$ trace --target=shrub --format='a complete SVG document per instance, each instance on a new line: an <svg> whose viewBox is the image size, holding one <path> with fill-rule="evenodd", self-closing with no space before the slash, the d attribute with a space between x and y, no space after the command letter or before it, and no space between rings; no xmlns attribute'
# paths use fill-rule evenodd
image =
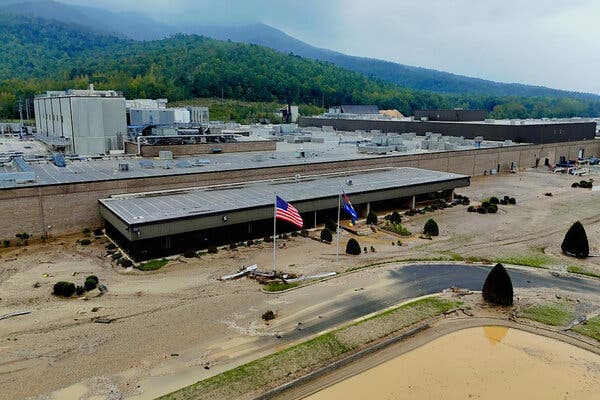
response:
<svg viewBox="0 0 600 400"><path fill-rule="evenodd" d="M567 232L562 243L561 248L566 255L575 257L580 258L585 258L589 256L589 245L587 235L585 230L581 222L577 221L571 227Z"/></svg>
<svg viewBox="0 0 600 400"><path fill-rule="evenodd" d="M264 313L263 312L262 319L265 321L269 321L274 319L275 318L275 314L273 311L269 310Z"/></svg>
<svg viewBox="0 0 600 400"><path fill-rule="evenodd" d="M592 182L591 181L587 181L583 180L579 182L579 187L584 188L592 188L593 186Z"/></svg>
<svg viewBox="0 0 600 400"><path fill-rule="evenodd" d="M365 254L368 253L368 248L365 246L363 249L363 251Z"/></svg>
<svg viewBox="0 0 600 400"><path fill-rule="evenodd" d="M246 246L249 247L255 244L253 240L250 240L246 242ZM282 238L287 239L287 235L283 235L285 236Z"/></svg>
<svg viewBox="0 0 600 400"><path fill-rule="evenodd" d="M83 246L87 246L91 244L91 240L89 239L83 239L79 241L79 244Z"/></svg>
<svg viewBox="0 0 600 400"><path fill-rule="evenodd" d="M282 234L281 237L281 239L288 240L289 238L290 237L286 234ZM253 242L250 240L249 243L250 241L252 246Z"/></svg>
<svg viewBox="0 0 600 400"><path fill-rule="evenodd" d="M304 237L308 237L309 235L309 234L308 230L304 229L300 231L300 235Z"/></svg>
<svg viewBox="0 0 600 400"><path fill-rule="evenodd" d="M133 262L129 259L125 258L120 258L118 262L119 265L124 268L129 268L133 266Z"/></svg>
<svg viewBox="0 0 600 400"><path fill-rule="evenodd" d="M86 279L84 283L84 286L87 291L89 291L93 290L97 287L98 283L98 282L92 279Z"/></svg>
<svg viewBox="0 0 600 400"><path fill-rule="evenodd" d="M501 199L500 202L501 205L508 205L508 201L507 200Z"/></svg>
<svg viewBox="0 0 600 400"><path fill-rule="evenodd" d="M472 206L469 206L467 209L468 212L474 212L476 211L476 207Z"/></svg>
<svg viewBox="0 0 600 400"><path fill-rule="evenodd" d="M514 198L510 198L508 201L509 204L512 205L516 205L516 199Z"/></svg>
<svg viewBox="0 0 600 400"><path fill-rule="evenodd" d="M215 254L219 252L218 251L217 247L213 246L209 247L208 246L207 253L211 254Z"/></svg>
<svg viewBox="0 0 600 400"><path fill-rule="evenodd" d="M498 209L497 205L493 204L490 204L487 208L487 212L490 213L497 213Z"/></svg>
<svg viewBox="0 0 600 400"><path fill-rule="evenodd" d="M193 249L187 249L183 254L184 257L187 258L196 258L197 254L195 250Z"/></svg>
<svg viewBox="0 0 600 400"><path fill-rule="evenodd" d="M502 264L497 264L488 275L486 279L482 290L484 300L490 303L505 306L509 306L513 304L513 288L511 279L506 270Z"/></svg>
<svg viewBox="0 0 600 400"><path fill-rule="evenodd" d="M337 233L337 224L330 219L327 219L325 222L325 228L329 229L332 233Z"/></svg>
<svg viewBox="0 0 600 400"><path fill-rule="evenodd" d="M470 199L468 198L469 197L463 196L462 200L462 204L467 206L470 205Z"/></svg>
<svg viewBox="0 0 600 400"><path fill-rule="evenodd" d="M571 186L573 188L577 188L579 187L579 183L578 182L574 182Z"/></svg>
<svg viewBox="0 0 600 400"><path fill-rule="evenodd" d="M94 280L97 284L99 283L99 279L98 277L94 275L90 275L85 278L85 280Z"/></svg>
<svg viewBox="0 0 600 400"><path fill-rule="evenodd" d="M503 199L508 202L510 198L510 196L504 196Z"/></svg>
<svg viewBox="0 0 600 400"><path fill-rule="evenodd" d="M237 249L237 244L233 243L231 243L232 244L229 244L228 248L230 249L228 250L233 250Z"/></svg>
<svg viewBox="0 0 600 400"><path fill-rule="evenodd" d="M3 243L4 247L10 247L10 240L4 240Z"/></svg>
<svg viewBox="0 0 600 400"><path fill-rule="evenodd" d="M115 244L111 243L110 243L105 246L105 248L108 250L114 250L118 247Z"/></svg>
<svg viewBox="0 0 600 400"><path fill-rule="evenodd" d="M23 245L28 245L28 241L31 237L28 233L24 232L23 233L19 233L15 235L16 239L17 237Z"/></svg>
<svg viewBox="0 0 600 400"><path fill-rule="evenodd" d="M402 243L399 239L397 242L397 246L402 246Z"/></svg>
<svg viewBox="0 0 600 400"><path fill-rule="evenodd" d="M293 231L291 234L292 237L296 237L300 234L296 231Z"/></svg>
<svg viewBox="0 0 600 400"><path fill-rule="evenodd" d="M270 236L266 236L263 238L263 242L266 243L272 243L273 241L273 240Z"/></svg>
<svg viewBox="0 0 600 400"><path fill-rule="evenodd" d="M116 253L114 253L111 257L112 260L114 261L119 259L123 257L122 253L118 252Z"/></svg>
<svg viewBox="0 0 600 400"><path fill-rule="evenodd" d="M375 252L375 250L374 246L371 246L370 249L371 252Z"/></svg>
<svg viewBox="0 0 600 400"><path fill-rule="evenodd" d="M499 203L499 199L496 197L494 196L490 198L489 201L490 204L498 205Z"/></svg>
<svg viewBox="0 0 600 400"><path fill-rule="evenodd" d="M53 294L58 296L65 297L71 297L76 291L76 285L71 282L60 281L55 284L53 288Z"/></svg>
<svg viewBox="0 0 600 400"><path fill-rule="evenodd" d="M429 219L425 224L424 227L423 232L425 235L434 236L438 236L439 234L439 229L437 224L433 219Z"/></svg>
<svg viewBox="0 0 600 400"><path fill-rule="evenodd" d="M403 236L409 236L412 234L411 233L407 228L400 224L396 224L391 222L386 222L383 229L390 231Z"/></svg>
<svg viewBox="0 0 600 400"><path fill-rule="evenodd" d="M361 254L361 248L359 243L356 239L352 238L347 242L346 249L346 254L354 255L358 255Z"/></svg>
<svg viewBox="0 0 600 400"><path fill-rule="evenodd" d="M84 228L82 232L85 235L89 235L91 232L92 231L88 228Z"/></svg>
<svg viewBox="0 0 600 400"><path fill-rule="evenodd" d="M488 201L483 201L481 205L481 206L487 210L491 203Z"/></svg>
<svg viewBox="0 0 600 400"><path fill-rule="evenodd" d="M76 295L80 296L84 294L85 292L85 288L82 286L76 286L76 287L75 291Z"/></svg>
<svg viewBox="0 0 600 400"><path fill-rule="evenodd" d="M373 210L372 210L368 213L367 217L366 222L368 225L377 225L378 221L378 220L377 216Z"/></svg>
<svg viewBox="0 0 600 400"><path fill-rule="evenodd" d="M487 209L484 207L481 206L477 208L477 212L481 214L485 214L487 213Z"/></svg>
<svg viewBox="0 0 600 400"><path fill-rule="evenodd" d="M394 211L390 216L389 221L393 223L400 224L402 221L401 215L398 212Z"/></svg>
<svg viewBox="0 0 600 400"><path fill-rule="evenodd" d="M321 231L320 235L320 239L325 242L331 243L333 241L333 237L332 233L329 229L325 228Z"/></svg>

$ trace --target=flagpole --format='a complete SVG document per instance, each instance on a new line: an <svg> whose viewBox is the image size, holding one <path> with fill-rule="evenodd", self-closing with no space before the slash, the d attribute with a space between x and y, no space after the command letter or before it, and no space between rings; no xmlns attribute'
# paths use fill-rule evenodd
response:
<svg viewBox="0 0 600 400"><path fill-rule="evenodd" d="M339 262L339 252L340 236L340 232L341 228L340 228L341 198L341 191L339 192L338 201L338 208L337 213L338 211L337 218L337 234L336 255L336 261Z"/></svg>
<svg viewBox="0 0 600 400"><path fill-rule="evenodd" d="M273 238L273 271L276 271L276 218L277 200L277 196L275 192L274 205L273 228L273 233L274 231Z"/></svg>

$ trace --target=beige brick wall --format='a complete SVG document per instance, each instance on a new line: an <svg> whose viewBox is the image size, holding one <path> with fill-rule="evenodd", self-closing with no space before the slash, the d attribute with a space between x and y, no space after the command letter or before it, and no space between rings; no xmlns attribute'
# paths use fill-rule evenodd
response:
<svg viewBox="0 0 600 400"><path fill-rule="evenodd" d="M535 166L536 157L540 157L540 165L543 165L544 159L551 152L555 157L549 161L554 165L562 155L572 159L576 158L579 150L583 148L586 156L600 154L600 141L581 142L473 150L457 152L447 152L353 160L341 162L308 164L294 166L259 168L248 170L199 173L183 175L120 180L103 182L68 184L27 188L0 189L0 204L4 217L0 222L0 239L14 239L15 233L26 232L38 236L48 232L51 236L77 232L85 228L93 228L101 225L102 221L99 214L98 199L105 198L115 194L132 193L258 180L293 176L298 173L304 175L386 167L416 167L468 175L482 175L486 170L495 169L500 162L502 170L506 170L512 161L517 161L520 168Z"/></svg>
<svg viewBox="0 0 600 400"><path fill-rule="evenodd" d="M245 152L262 151L276 151L276 141L264 140L266 141L252 141L232 143L222 143L178 145L153 146L145 145L141 145L141 155L144 157L158 157L160 151L171 151L174 156L184 156L191 155L210 154L212 148L220 148L223 153ZM126 142L126 153L131 154L137 154L137 143L130 142Z"/></svg>

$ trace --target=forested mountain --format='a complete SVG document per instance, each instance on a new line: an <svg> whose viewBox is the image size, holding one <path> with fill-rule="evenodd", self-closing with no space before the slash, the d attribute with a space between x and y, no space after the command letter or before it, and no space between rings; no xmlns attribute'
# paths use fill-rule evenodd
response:
<svg viewBox="0 0 600 400"><path fill-rule="evenodd" d="M600 102L562 98L523 98L464 95L445 95L408 89L341 68L327 62L312 60L275 51L262 46L220 41L194 35L178 35L160 40L144 42L91 32L85 27L30 17L16 16L1 16L0 21L0 51L3 56L0 60L0 117L11 117L15 115L16 97L29 97L47 90L85 87L92 81L98 89L114 89L122 91L127 98L149 97L154 98L166 97L173 101L202 97L220 96L251 101L285 101L289 93L295 103L329 106L344 103L374 103L383 108L396 108L406 114L411 114L415 109L456 107L488 109L496 117L590 116L600 114Z"/></svg>
<svg viewBox="0 0 600 400"><path fill-rule="evenodd" d="M429 69L417 67L375 59L356 57L312 46L288 35L280 30L261 23L242 25L235 24L218 26L202 24L170 26L136 13L118 13L96 8L64 4L53 0L0 0L0 12L30 16L68 23L76 23L98 33L113 34L136 40L156 40L178 33L197 34L222 40L262 45L287 54L291 53L304 57L330 62L341 67L408 88L441 93L449 93L461 95L470 94L488 96L538 96L592 100L600 100L600 96L592 94L572 92L530 85L501 83Z"/></svg>

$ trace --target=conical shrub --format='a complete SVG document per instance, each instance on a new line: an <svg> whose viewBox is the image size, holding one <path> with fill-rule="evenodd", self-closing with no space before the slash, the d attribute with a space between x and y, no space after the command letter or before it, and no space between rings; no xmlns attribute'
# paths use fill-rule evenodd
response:
<svg viewBox="0 0 600 400"><path fill-rule="evenodd" d="M429 219L425 224L424 226L423 233L430 236L438 236L439 234L439 229L437 224L433 219Z"/></svg>
<svg viewBox="0 0 600 400"><path fill-rule="evenodd" d="M360 255L361 253L361 248L359 243L356 239L352 238L347 242L346 248L346 252L347 254L356 255Z"/></svg>
<svg viewBox="0 0 600 400"><path fill-rule="evenodd" d="M321 240L325 242L330 243L332 242L333 238L332 232L327 228L325 228L321 231L320 236Z"/></svg>
<svg viewBox="0 0 600 400"><path fill-rule="evenodd" d="M589 256L589 245L587 235L583 226L580 221L576 221L567 232L562 243L561 248L563 252L567 255L579 258L585 258Z"/></svg>
<svg viewBox="0 0 600 400"><path fill-rule="evenodd" d="M513 304L513 286L510 277L502 264L497 264L488 275L483 286L483 297L485 301L496 305L509 306Z"/></svg>
<svg viewBox="0 0 600 400"><path fill-rule="evenodd" d="M374 211L371 210L368 214L366 221L367 224L370 225L377 225L378 221L378 218Z"/></svg>

